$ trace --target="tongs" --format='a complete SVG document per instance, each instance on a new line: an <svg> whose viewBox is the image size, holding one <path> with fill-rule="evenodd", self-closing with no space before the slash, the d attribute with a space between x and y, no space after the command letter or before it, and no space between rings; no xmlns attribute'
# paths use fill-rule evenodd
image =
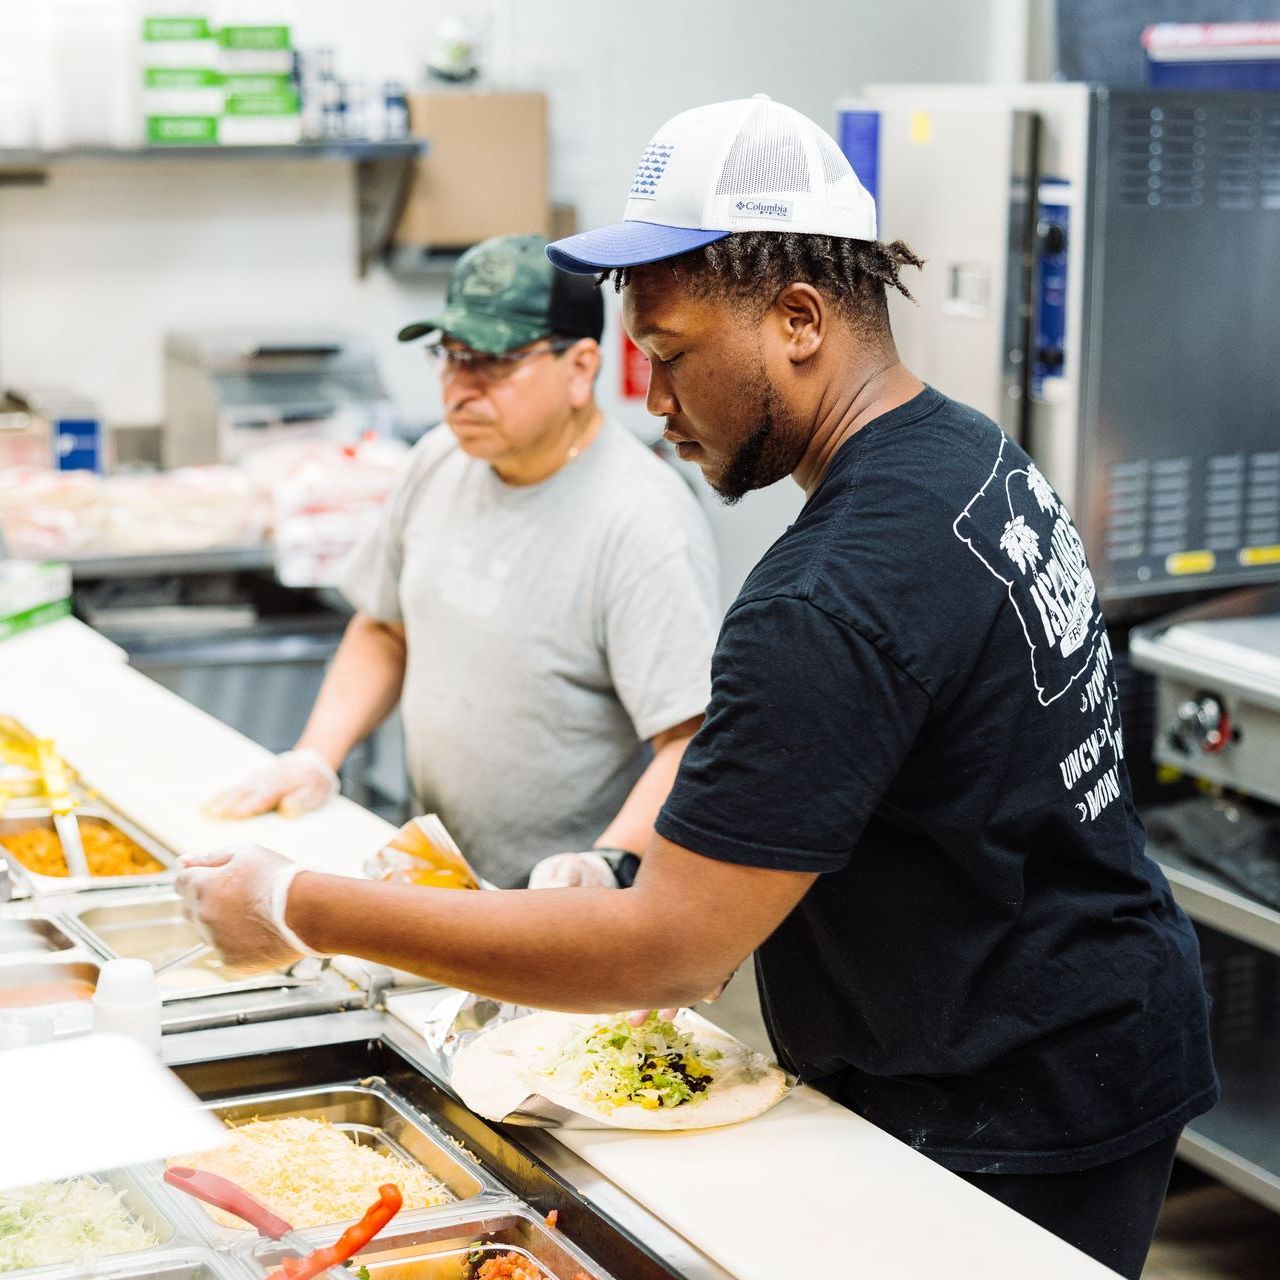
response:
<svg viewBox="0 0 1280 1280"><path fill-rule="evenodd" d="M90 873L77 820L74 813L75 801L71 793L65 766L51 739L40 739L37 743L39 769L52 814L55 829L62 847L70 876L88 879Z"/></svg>
<svg viewBox="0 0 1280 1280"><path fill-rule="evenodd" d="M39 774L52 813L54 825L67 863L69 875L88 879L89 871L78 824L74 814L75 802L71 792L67 766L56 750L53 740L39 738L14 718L0 715L0 756Z"/></svg>
<svg viewBox="0 0 1280 1280"><path fill-rule="evenodd" d="M313 1250L309 1241L238 1185L218 1175L182 1166L173 1166L164 1171L164 1179L168 1184L245 1221L262 1235L294 1251L300 1257L284 1259L279 1270L271 1274L266 1280L306 1280L323 1274L333 1280L352 1280L352 1273L341 1265L369 1243L402 1207L400 1188L391 1183L379 1187L379 1199L366 1212L363 1218L343 1232L333 1245Z"/></svg>
<svg viewBox="0 0 1280 1280"><path fill-rule="evenodd" d="M184 967L205 954L214 952L214 946L210 943L202 941L181 951L160 963L153 965L153 971L157 976L173 969ZM221 962L212 957L207 963L211 967L221 967Z"/></svg>

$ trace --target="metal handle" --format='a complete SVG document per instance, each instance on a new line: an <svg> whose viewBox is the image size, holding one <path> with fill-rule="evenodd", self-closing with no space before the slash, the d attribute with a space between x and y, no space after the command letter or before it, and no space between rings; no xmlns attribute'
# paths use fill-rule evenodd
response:
<svg viewBox="0 0 1280 1280"><path fill-rule="evenodd" d="M176 954L163 962L153 965L153 971L157 976L172 969L185 966L203 953L213 951L212 944L202 941Z"/></svg>
<svg viewBox="0 0 1280 1280"><path fill-rule="evenodd" d="M244 352L245 358L260 358L264 359L297 357L312 358L327 358L341 354L342 346L334 344L291 345L281 344L255 344L245 347Z"/></svg>

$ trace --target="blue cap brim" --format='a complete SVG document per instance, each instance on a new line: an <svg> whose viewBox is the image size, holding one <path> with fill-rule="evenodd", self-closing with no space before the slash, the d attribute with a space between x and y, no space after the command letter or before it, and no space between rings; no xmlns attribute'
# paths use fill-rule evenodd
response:
<svg viewBox="0 0 1280 1280"><path fill-rule="evenodd" d="M547 257L555 267L570 274L587 275L607 270L641 265L680 255L727 237L728 231L694 229L635 221L625 221L560 239L546 246Z"/></svg>

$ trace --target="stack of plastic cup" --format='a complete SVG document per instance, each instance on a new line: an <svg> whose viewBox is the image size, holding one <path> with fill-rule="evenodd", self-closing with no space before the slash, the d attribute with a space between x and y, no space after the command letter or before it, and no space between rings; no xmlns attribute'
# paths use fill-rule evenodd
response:
<svg viewBox="0 0 1280 1280"><path fill-rule="evenodd" d="M34 1012L0 1014L0 1050L50 1042L55 1036L55 1025L53 1019L46 1015Z"/></svg>
<svg viewBox="0 0 1280 1280"><path fill-rule="evenodd" d="M103 962L93 998L93 1028L95 1032L117 1032L133 1037L158 1054L161 1047L161 999L159 986L152 965L144 959L118 958Z"/></svg>

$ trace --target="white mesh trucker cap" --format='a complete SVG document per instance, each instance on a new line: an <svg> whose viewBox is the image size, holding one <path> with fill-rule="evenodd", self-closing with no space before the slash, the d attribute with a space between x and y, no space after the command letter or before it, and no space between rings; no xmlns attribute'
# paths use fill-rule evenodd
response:
<svg viewBox="0 0 1280 1280"><path fill-rule="evenodd" d="M704 246L737 231L786 231L865 240L876 239L876 206L833 139L806 116L761 94L752 98L707 105L678 114L661 127L646 146L633 178L622 222L554 241L546 250L551 262L563 271L582 274L658 261Z"/></svg>

